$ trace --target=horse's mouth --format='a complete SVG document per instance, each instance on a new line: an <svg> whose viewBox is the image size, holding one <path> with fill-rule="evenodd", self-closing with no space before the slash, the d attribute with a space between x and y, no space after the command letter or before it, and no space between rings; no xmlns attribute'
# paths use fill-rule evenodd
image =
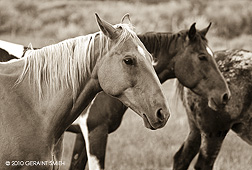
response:
<svg viewBox="0 0 252 170"><path fill-rule="evenodd" d="M219 104L212 98L208 100L208 105L211 109L215 111L220 110L226 109L225 108L226 104Z"/></svg>
<svg viewBox="0 0 252 170"><path fill-rule="evenodd" d="M153 127L149 121L146 115L144 114L143 113L143 118L145 127L151 129L151 130L155 130L157 129Z"/></svg>
<svg viewBox="0 0 252 170"><path fill-rule="evenodd" d="M210 98L208 101L208 106L215 111L219 110L218 109L218 106L216 102L215 102L213 98Z"/></svg>

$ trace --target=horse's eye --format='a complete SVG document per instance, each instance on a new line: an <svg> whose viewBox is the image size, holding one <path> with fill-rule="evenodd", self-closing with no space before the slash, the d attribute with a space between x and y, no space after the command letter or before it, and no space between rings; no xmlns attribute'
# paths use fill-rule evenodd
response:
<svg viewBox="0 0 252 170"><path fill-rule="evenodd" d="M126 58L122 60L124 61L124 63L128 65L134 65L134 59L130 58Z"/></svg>
<svg viewBox="0 0 252 170"><path fill-rule="evenodd" d="M203 55L200 55L199 58L199 60L203 61L207 61L207 57Z"/></svg>

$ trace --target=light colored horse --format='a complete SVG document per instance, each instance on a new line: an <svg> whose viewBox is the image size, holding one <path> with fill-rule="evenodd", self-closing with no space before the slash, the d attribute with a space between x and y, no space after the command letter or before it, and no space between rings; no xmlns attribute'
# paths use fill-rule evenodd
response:
<svg viewBox="0 0 252 170"><path fill-rule="evenodd" d="M131 108L137 113L142 116L147 127L154 129L163 127L168 119L170 114L168 107L167 102L161 89L161 85L152 65L152 57L147 51L137 36L132 30L131 25L124 23L113 26L105 21L101 20L96 13L97 22L101 31L96 33L63 41L57 44L48 46L41 49L27 51L23 58L4 63L0 63L0 132L1 136L0 141L0 169L33 169L35 168L29 165L29 161L56 161L61 159L62 135L68 126L73 122L92 100L98 92L102 91L121 100L124 104ZM56 169L60 167L51 165L44 162L44 165L37 165L35 169ZM5 161L20 161L18 166L9 166L5 165ZM55 146L57 146L57 153L55 153Z"/></svg>

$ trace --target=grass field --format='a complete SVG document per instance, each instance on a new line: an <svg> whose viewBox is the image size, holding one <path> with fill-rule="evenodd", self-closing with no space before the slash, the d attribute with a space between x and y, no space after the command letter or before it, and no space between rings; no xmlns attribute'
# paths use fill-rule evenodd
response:
<svg viewBox="0 0 252 170"><path fill-rule="evenodd" d="M144 127L142 119L132 111L128 110L124 117L122 124L117 131L109 135L109 138L107 146L106 161L106 169L113 170L170 170L173 163L173 156L180 147L187 136L189 131L188 127L187 118L183 107L180 101L174 103L173 96L173 85L172 81L168 81L163 86L167 96L171 104L172 114L166 126L162 129L154 131L149 130ZM227 135L221 151L216 161L214 170L251 170L252 164L252 147L243 141L232 132ZM70 159L75 136L74 134L67 133L64 140L65 148L63 160L66 162L66 166L62 167L62 169L67 169ZM189 169L193 169L193 165L191 165ZM194 160L192 164L196 161Z"/></svg>
<svg viewBox="0 0 252 170"><path fill-rule="evenodd" d="M153 3L149 4L140 2L134 3L123 2L63 1L32 1L28 0L6 1L0 0L0 39L21 44L28 45L31 41L34 47L40 47L58 42L64 39L97 31L98 29L94 19L94 12L98 12L101 17L113 23L118 23L123 15L127 12L131 14L132 23L136 26L136 32L141 33L148 31L176 31L188 28L195 20L198 28L205 28L211 20L213 23L208 35L209 45L213 50L240 48L252 50L252 5L251 1L199 1L195 0L189 1L171 1L163 3ZM124 117L122 124L118 130L109 136L109 140L107 145L106 164L106 169L111 170L166 170L171 169L173 162L173 156L188 135L188 127L187 118L181 103L176 103L172 97L174 91L171 82L167 82L163 86L172 107L172 115L166 126L160 130L152 131L145 128L142 119L129 109ZM214 170L252 170L252 147L245 143L231 131L227 136L220 153L215 164ZM75 138L74 134L66 133L64 141L64 154L63 159L66 165L61 167L64 170L68 169L70 163L73 145ZM190 169L193 169L192 164Z"/></svg>

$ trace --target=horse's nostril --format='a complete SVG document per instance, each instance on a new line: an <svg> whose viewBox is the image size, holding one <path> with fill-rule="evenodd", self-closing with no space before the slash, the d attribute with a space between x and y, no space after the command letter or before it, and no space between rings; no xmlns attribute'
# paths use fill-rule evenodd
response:
<svg viewBox="0 0 252 170"><path fill-rule="evenodd" d="M222 97L222 102L223 104L227 104L227 103L229 99L229 96L226 92Z"/></svg>
<svg viewBox="0 0 252 170"><path fill-rule="evenodd" d="M156 114L156 115L160 121L163 121L165 118L164 114L161 108L160 109L159 108Z"/></svg>

